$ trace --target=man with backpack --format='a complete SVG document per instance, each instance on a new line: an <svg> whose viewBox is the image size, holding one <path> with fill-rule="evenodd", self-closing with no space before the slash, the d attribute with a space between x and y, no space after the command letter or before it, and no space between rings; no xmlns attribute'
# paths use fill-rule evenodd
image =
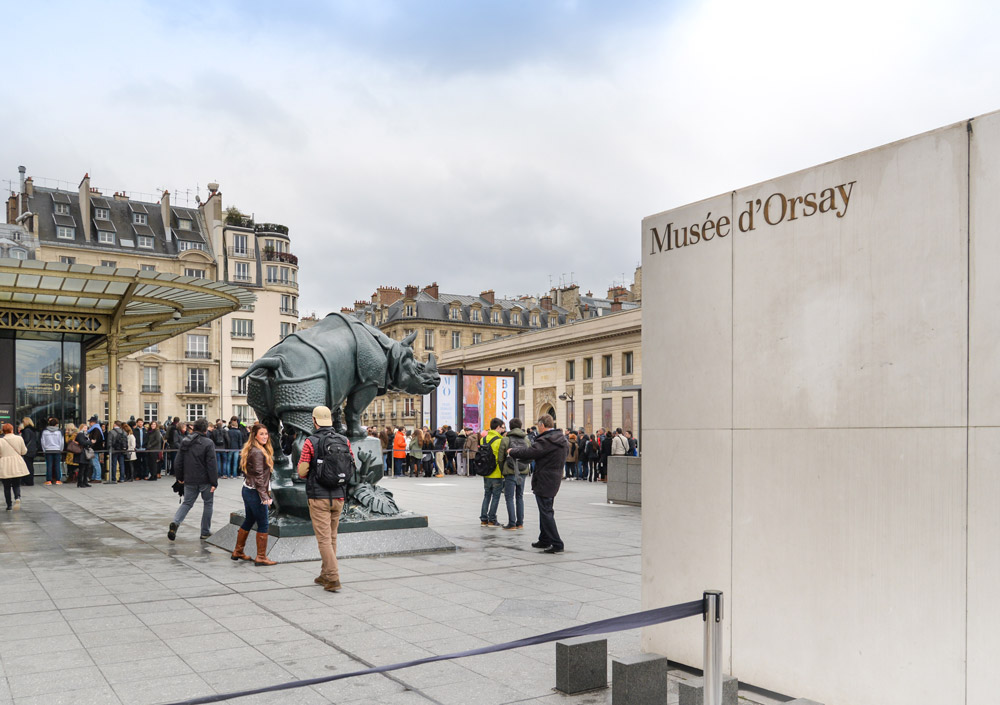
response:
<svg viewBox="0 0 1000 705"><path fill-rule="evenodd" d="M322 560L321 575L313 580L327 591L338 592L341 588L336 551L337 533L346 495L346 487L355 469L354 457L349 440L344 436L335 432L332 426L332 412L327 406L316 406L312 413L316 433L304 442L297 468L298 476L306 480L306 490L311 520Z"/></svg>
<svg viewBox="0 0 1000 705"><path fill-rule="evenodd" d="M127 435L121 427L121 421L115 420L111 430L108 434L108 444L111 451L110 455L109 470L109 484L114 484L117 482L124 482L125 478L125 462L127 446ZM117 470L117 481L116 478L116 468Z"/></svg>
<svg viewBox="0 0 1000 705"><path fill-rule="evenodd" d="M490 425L490 430L482 441L473 462L474 469L484 480L484 497L481 509L481 525L496 528L500 526L496 515L500 497L503 487L503 480L498 455L504 424L503 420L499 418L492 418ZM489 455L493 455L493 462L489 464Z"/></svg>
<svg viewBox="0 0 1000 705"><path fill-rule="evenodd" d="M517 418L512 418L509 424L509 431L500 442L497 456L503 478L503 489L507 508L508 522L502 528L506 530L524 529L524 512L523 491L525 478L530 472L530 463L522 460L517 460L509 456L508 452L511 447L526 447L530 445L521 420Z"/></svg>

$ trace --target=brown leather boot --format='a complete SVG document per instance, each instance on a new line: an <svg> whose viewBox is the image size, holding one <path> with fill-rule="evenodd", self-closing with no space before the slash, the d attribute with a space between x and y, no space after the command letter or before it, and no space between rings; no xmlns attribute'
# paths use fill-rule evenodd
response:
<svg viewBox="0 0 1000 705"><path fill-rule="evenodd" d="M268 559L266 555L268 540L268 535L258 532L256 537L257 547L257 554L254 560L256 566L269 566L274 565L277 563Z"/></svg>
<svg viewBox="0 0 1000 705"><path fill-rule="evenodd" d="M235 561L240 560L250 561L252 558L245 554L244 550L250 531L239 528L235 548L230 558Z"/></svg>

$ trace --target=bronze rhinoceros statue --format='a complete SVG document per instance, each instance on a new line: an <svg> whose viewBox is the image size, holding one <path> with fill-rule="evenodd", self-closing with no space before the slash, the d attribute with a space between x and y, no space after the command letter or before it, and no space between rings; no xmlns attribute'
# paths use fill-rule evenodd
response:
<svg viewBox="0 0 1000 705"><path fill-rule="evenodd" d="M309 517L304 488L294 471L303 443L313 432L312 409L323 404L332 410L335 429L355 442L366 437L361 425L361 415L375 397L390 390L423 395L434 390L441 382L432 353L425 365L415 358L412 346L415 333L398 342L358 319L339 313L331 313L311 328L290 334L254 362L241 378L247 378L247 401L271 435L275 466L273 491L279 511ZM389 492L373 486L382 477L381 458L364 456L364 462L348 486L349 497L371 512L390 514L398 512ZM277 442L282 428L292 438L291 453L286 454Z"/></svg>

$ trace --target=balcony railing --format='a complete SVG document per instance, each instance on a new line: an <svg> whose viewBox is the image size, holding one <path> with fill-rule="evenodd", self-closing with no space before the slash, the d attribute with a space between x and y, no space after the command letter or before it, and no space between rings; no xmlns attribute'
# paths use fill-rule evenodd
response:
<svg viewBox="0 0 1000 705"><path fill-rule="evenodd" d="M280 313L289 315L298 316L298 312L297 309L288 307L280 307Z"/></svg>
<svg viewBox="0 0 1000 705"><path fill-rule="evenodd" d="M261 252L265 261L277 262L281 262L298 266L298 257L289 252L273 251L265 249Z"/></svg>
<svg viewBox="0 0 1000 705"><path fill-rule="evenodd" d="M273 277L267 277L266 282L269 284L279 285L298 289L298 284L296 281L288 279L284 279Z"/></svg>
<svg viewBox="0 0 1000 705"><path fill-rule="evenodd" d="M227 253L229 257L251 259L255 259L255 251L249 248L238 248L234 246L227 246Z"/></svg>
<svg viewBox="0 0 1000 705"><path fill-rule="evenodd" d="M212 359L212 353L209 351L185 350L185 358L190 359L203 359L208 360Z"/></svg>
<svg viewBox="0 0 1000 705"><path fill-rule="evenodd" d="M230 282L243 283L252 283L254 280L253 276L247 275L234 274L230 276Z"/></svg>
<svg viewBox="0 0 1000 705"><path fill-rule="evenodd" d="M185 387L185 393L190 394L212 394L212 389L210 386L203 384L187 384Z"/></svg>
<svg viewBox="0 0 1000 705"><path fill-rule="evenodd" d="M254 340L254 334L252 331L248 332L236 331L232 331L231 337L235 339L241 339Z"/></svg>
<svg viewBox="0 0 1000 705"><path fill-rule="evenodd" d="M152 385L148 385L144 384L141 388L141 393L160 393L161 389L159 384Z"/></svg>
<svg viewBox="0 0 1000 705"><path fill-rule="evenodd" d="M255 232L260 233L269 232L282 234L287 236L289 231L288 227L284 225L276 223L259 223L255 225Z"/></svg>
<svg viewBox="0 0 1000 705"><path fill-rule="evenodd" d="M252 364L252 360L239 359L235 359L231 361L231 366L235 368L248 368Z"/></svg>

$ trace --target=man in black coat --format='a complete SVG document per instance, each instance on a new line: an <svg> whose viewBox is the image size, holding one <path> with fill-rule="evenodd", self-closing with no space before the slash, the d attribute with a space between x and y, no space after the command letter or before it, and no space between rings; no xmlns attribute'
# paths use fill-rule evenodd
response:
<svg viewBox="0 0 1000 705"><path fill-rule="evenodd" d="M554 427L555 422L551 415L544 414L536 421L538 434L529 446L511 447L508 452L509 456L519 460L535 461L535 468L532 477L532 491L535 496L539 512L540 533L538 542L532 543L532 547L539 548L550 554L561 553L564 549L564 544L559 535L554 516L554 499L561 486L565 462L568 452L568 442L565 436Z"/></svg>
<svg viewBox="0 0 1000 705"><path fill-rule="evenodd" d="M207 539L211 534L211 522L213 510L213 496L218 484L218 476L215 443L206 435L208 430L208 420L202 416L194 424L194 433L190 436L182 438L174 465L175 480L184 486L184 498L168 530L168 539L174 540L178 529L199 495L203 501L203 511L201 523L201 540Z"/></svg>
<svg viewBox="0 0 1000 705"><path fill-rule="evenodd" d="M605 482L607 481L608 459L612 453L612 441L613 439L611 430L604 430L604 435L600 442L600 480Z"/></svg>

